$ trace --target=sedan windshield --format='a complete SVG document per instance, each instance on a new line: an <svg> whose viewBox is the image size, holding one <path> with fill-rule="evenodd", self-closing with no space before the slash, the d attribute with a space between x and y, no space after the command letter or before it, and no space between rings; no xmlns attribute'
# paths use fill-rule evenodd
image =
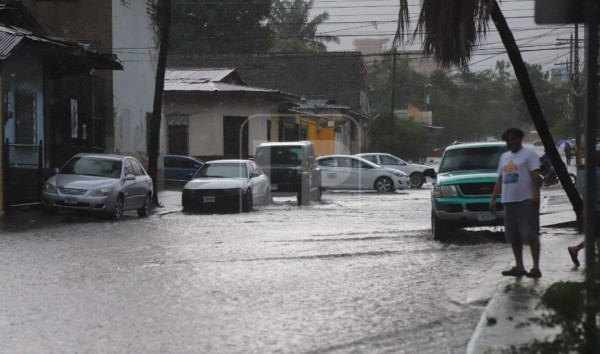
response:
<svg viewBox="0 0 600 354"><path fill-rule="evenodd" d="M75 157L69 160L62 168L59 173L62 174L68 174L92 176L112 178L120 178L121 174L122 164L121 160L101 158L102 157L93 157L84 156L80 157Z"/></svg>
<svg viewBox="0 0 600 354"><path fill-rule="evenodd" d="M499 161L501 154L508 150L506 147L495 146L491 147L483 147L456 149L448 150L444 155L439 168L439 173L463 170L496 170L498 167Z"/></svg>
<svg viewBox="0 0 600 354"><path fill-rule="evenodd" d="M245 163L205 163L200 169L195 176L195 178L247 178L248 175L247 170Z"/></svg>

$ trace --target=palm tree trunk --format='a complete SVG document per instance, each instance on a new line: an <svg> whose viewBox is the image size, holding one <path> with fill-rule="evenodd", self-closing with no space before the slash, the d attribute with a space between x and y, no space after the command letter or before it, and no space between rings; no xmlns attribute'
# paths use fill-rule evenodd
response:
<svg viewBox="0 0 600 354"><path fill-rule="evenodd" d="M581 216L583 208L583 203L582 199L568 175L567 169L559 154L545 119L529 77L526 67L518 47L511 31L496 1L491 5L491 16L505 47L521 89L521 91L534 124L552 164L563 187L573 207L577 220L581 220Z"/></svg>
<svg viewBox="0 0 600 354"><path fill-rule="evenodd" d="M171 14L171 0L158 0L158 5L156 11L156 16L161 16L156 20L160 23L158 37L159 47L156 76L152 118L150 124L150 132L148 158L149 158L148 167L148 172L152 179L154 188L153 205L160 206L157 195L158 189L158 163L160 140L160 130L162 114L162 107L164 88L164 82L169 41L169 37Z"/></svg>

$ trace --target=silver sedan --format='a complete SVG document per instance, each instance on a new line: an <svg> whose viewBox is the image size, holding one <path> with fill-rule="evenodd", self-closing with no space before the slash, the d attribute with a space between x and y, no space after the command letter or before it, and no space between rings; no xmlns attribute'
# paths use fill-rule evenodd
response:
<svg viewBox="0 0 600 354"><path fill-rule="evenodd" d="M107 214L116 220L120 219L124 211L137 210L138 216L144 217L148 216L153 193L153 185L152 180L140 163L135 158L126 156L103 154L78 154L67 161L63 167L47 180L43 188L42 197L45 209L52 211L59 209L82 210Z"/></svg>
<svg viewBox="0 0 600 354"><path fill-rule="evenodd" d="M323 189L345 189L368 190L375 190L378 192L392 192L397 189L404 189L408 187L409 183L409 177L404 172L378 165L359 157L346 155L329 155L316 158L321 171L321 184Z"/></svg>

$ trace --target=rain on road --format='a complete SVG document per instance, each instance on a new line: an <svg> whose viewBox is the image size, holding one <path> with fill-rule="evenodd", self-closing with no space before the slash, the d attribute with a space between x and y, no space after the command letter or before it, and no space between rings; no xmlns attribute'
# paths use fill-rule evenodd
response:
<svg viewBox="0 0 600 354"><path fill-rule="evenodd" d="M486 303L500 280L499 272L511 262L509 247L499 241L499 232L464 231L444 245L430 239L430 184L423 189L402 191L390 194L343 192L325 192L322 202L298 208L292 200L276 198L275 203L246 214L187 214L177 212L141 219L127 215L119 223L78 214L60 213L45 227L1 229L0 244L0 317L2 352L133 352L204 353L298 353L401 352L463 353Z"/></svg>

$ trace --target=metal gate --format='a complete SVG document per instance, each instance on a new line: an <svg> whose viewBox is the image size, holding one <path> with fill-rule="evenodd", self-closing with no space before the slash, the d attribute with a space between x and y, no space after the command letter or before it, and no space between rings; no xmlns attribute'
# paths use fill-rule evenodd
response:
<svg viewBox="0 0 600 354"><path fill-rule="evenodd" d="M38 144L22 144L10 143L7 138L5 142L3 161L4 181L4 202L5 210L8 211L12 208L41 204L41 192L43 185L43 145L41 140Z"/></svg>

